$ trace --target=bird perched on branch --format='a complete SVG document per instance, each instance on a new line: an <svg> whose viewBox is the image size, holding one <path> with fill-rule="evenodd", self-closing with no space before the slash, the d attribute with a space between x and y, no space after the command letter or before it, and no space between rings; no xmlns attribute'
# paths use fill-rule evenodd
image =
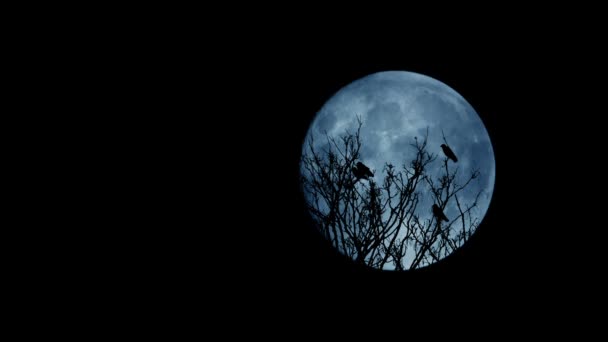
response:
<svg viewBox="0 0 608 342"><path fill-rule="evenodd" d="M437 219L439 221L443 220L444 221L448 222L449 221L448 219L440 208L435 204L433 204L432 208L433 214Z"/></svg>
<svg viewBox="0 0 608 342"><path fill-rule="evenodd" d="M356 178L355 182L362 178L368 180L369 180L369 177L373 177L373 174L369 168L362 163L361 162L357 162L356 167L355 165L352 169L354 174Z"/></svg>
<svg viewBox="0 0 608 342"><path fill-rule="evenodd" d="M455 162L459 161L458 160L454 153L450 148L450 147L445 144L441 144L441 147L445 155L450 159Z"/></svg>

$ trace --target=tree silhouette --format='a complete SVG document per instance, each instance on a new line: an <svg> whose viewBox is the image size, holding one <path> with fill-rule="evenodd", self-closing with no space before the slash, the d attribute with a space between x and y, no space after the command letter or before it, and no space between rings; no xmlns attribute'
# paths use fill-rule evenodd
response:
<svg viewBox="0 0 608 342"><path fill-rule="evenodd" d="M438 160L438 155L427 152L428 128L423 139L414 138L410 146L416 151L413 160L404 161L400 168L386 162L381 173L375 171L375 176L365 180L353 174L360 156L362 120L358 118L358 126L354 133L347 132L336 139L325 133L327 143L323 149L315 150L313 136L307 140L301 162L302 184L308 208L315 223L333 246L359 264L381 269L385 267L400 270L420 268L431 264L450 254L465 243L478 226L479 220L473 214L472 209L476 207L481 189L470 203L464 203L459 194L479 176L479 171L475 170L465 177L458 177L458 166L448 165L448 156ZM444 213L448 204L455 204L459 214L447 222L436 219L431 206L434 202ZM430 168L436 163L440 163L441 167ZM447 140L442 132L444 143L448 145Z"/></svg>

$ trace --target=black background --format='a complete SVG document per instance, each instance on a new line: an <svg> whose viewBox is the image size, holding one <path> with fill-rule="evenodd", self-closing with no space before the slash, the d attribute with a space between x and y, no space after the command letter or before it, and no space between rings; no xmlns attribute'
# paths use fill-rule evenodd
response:
<svg viewBox="0 0 608 342"><path fill-rule="evenodd" d="M266 50L261 54L237 60L230 71L211 84L221 100L212 112L201 102L200 127L209 145L199 143L202 152L187 150L200 156L199 165L207 180L201 179L202 197L195 201L194 214L200 213L201 228L194 235L209 256L202 258L195 252L187 267L199 268L196 260L219 272L221 279L244 290L255 289L299 293L296 289L303 286L320 295L329 287L370 297L374 291L364 291L366 287L394 287L405 293L440 288L445 297L465 293L473 296L482 287L492 288L504 282L517 282L535 269L537 233L533 218L527 218L531 199L528 195L536 191L535 162L526 166L526 176L512 165L514 152L520 160L530 157L527 136L530 119L537 115L535 102L542 102L544 94L538 73L544 73L533 57L505 56L503 49L489 50L447 45L433 46L404 46L392 50L365 46L303 45L293 44ZM460 93L479 113L490 135L496 157L496 184L490 208L477 233L463 249L438 264L420 271L399 273L373 271L356 267L329 247L310 224L300 190L298 165L304 136L315 114L336 91L353 81L372 73L387 70L405 70L424 74L442 81ZM507 149L504 138L515 134L518 138ZM213 192L211 207L203 201Z"/></svg>
<svg viewBox="0 0 608 342"><path fill-rule="evenodd" d="M32 229L21 229L45 246L22 271L36 276L31 294L44 289L60 303L52 309L65 307L55 286L87 308L109 307L109 315L132 323L133 316L176 317L179 322L207 323L205 316L237 323L256 321L265 311L289 321L293 314L311 312L304 324L315 332L333 317L352 318L355 327L378 311L381 321L389 315L384 309L396 309L398 320L409 313L422 318L462 316L460 310L477 310L477 317L515 307L515 314L535 315L534 306L545 312L574 303L593 303L604 298L605 248L603 217L604 170L602 165L605 57L601 51L601 20L579 16L583 24L546 12L509 16L489 29L496 16L475 14L471 21L453 13L454 22L436 28L441 20L428 13L405 11L395 27L380 27L365 19L313 33L318 24L310 17L290 25L288 16L266 12L274 21L251 15L245 21L230 14L216 21L212 12L192 11L194 18L184 18L183 13L146 16L138 9L118 23L105 17L89 31L68 23L64 33L37 29L34 36L45 38L46 45L24 41L37 47L26 67L45 69L40 81L23 77L48 96L24 100L41 105L39 125L55 124L63 130L41 129L53 136L35 146L49 149L53 162L35 166L36 178L45 173L55 188L41 197L54 216L36 211L25 214L44 221ZM300 189L298 164L303 140L316 111L340 88L371 73L390 70L412 71L433 77L459 92L479 114L490 135L496 159L496 183L490 208L482 224L466 246L436 265L414 272L381 272L357 268L330 248L309 223ZM406 27L401 24L419 15L424 23ZM58 203L56 194L70 198L74 205ZM58 136L66 142L60 147L48 147ZM74 183L76 193L66 192L63 184ZM452 31L468 23L472 26L469 32ZM56 159L59 152L66 154L67 163ZM269 320L269 331L281 329ZM409 331L413 325L400 321Z"/></svg>
<svg viewBox="0 0 608 342"><path fill-rule="evenodd" d="M165 74L150 81L161 89L146 95L155 121L146 147L150 151L164 188L148 188L144 190L163 205L149 207L150 226L141 226L138 245L146 252L136 251L132 277L157 280L169 288L181 288L187 295L209 287L208 293L258 306L277 302L281 308L303 305L312 297L320 309L332 301L375 302L387 295L398 304L432 298L441 301L454 298L476 303L506 303L522 294L543 295L549 288L562 287L566 278L578 280L597 273L580 261L593 259L581 255L590 239L577 233L582 225L573 208L582 204L571 195L573 182L554 161L582 158L579 153L565 156L551 146L577 145L581 138L580 122L562 121L562 116L580 112L584 63L562 57L566 46L561 42L508 39L489 42L481 37L464 41L428 39L422 45L410 41L398 44L376 40L290 39L258 39L260 34L249 40L221 39L220 47L203 42L194 48L177 42ZM358 268L331 249L310 224L300 190L298 166L303 139L316 112L340 88L373 72L403 70L424 74L447 84L461 94L482 118L492 141L496 162L496 182L490 208L477 232L461 250L431 267L411 272L381 272Z"/></svg>

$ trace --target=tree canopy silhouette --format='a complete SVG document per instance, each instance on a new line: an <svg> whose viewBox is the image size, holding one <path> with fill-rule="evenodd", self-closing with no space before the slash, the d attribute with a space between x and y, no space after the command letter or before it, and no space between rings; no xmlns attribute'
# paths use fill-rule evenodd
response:
<svg viewBox="0 0 608 342"><path fill-rule="evenodd" d="M400 168L386 162L381 172L372 172L361 160L360 151L363 143L360 135L362 122L359 117L356 132L346 132L338 138L325 134L326 143L322 149L315 149L313 136L306 140L301 162L301 181L308 209L323 236L336 248L359 264L381 269L403 270L420 268L431 264L450 254L465 243L478 226L480 220L473 214L482 190L472 199L465 201L461 193L466 188L479 176L479 170L473 170L469 175L458 175L458 167L448 166L449 156L442 158L428 151L428 127L424 138L413 137L411 145L413 156L410 160L404 160ZM444 213L448 205L455 206L458 215L448 221ZM448 145L446 138L442 131L444 143ZM364 183L359 179L368 179Z"/></svg>

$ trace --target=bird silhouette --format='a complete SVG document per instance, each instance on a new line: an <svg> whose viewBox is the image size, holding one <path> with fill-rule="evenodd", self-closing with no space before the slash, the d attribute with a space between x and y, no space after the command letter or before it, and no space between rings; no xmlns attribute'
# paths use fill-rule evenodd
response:
<svg viewBox="0 0 608 342"><path fill-rule="evenodd" d="M373 177L373 174L369 168L362 163L361 162L357 162L356 167L355 165L352 169L354 174L356 178L355 182L362 178L368 180L369 180L369 177Z"/></svg>
<svg viewBox="0 0 608 342"><path fill-rule="evenodd" d="M441 147L444 153L447 157L455 162L459 161L458 160L454 153L450 148L450 147L445 144L441 144Z"/></svg>
<svg viewBox="0 0 608 342"><path fill-rule="evenodd" d="M447 222L449 221L448 219L440 208L435 204L433 204L432 209L432 211L437 220L442 220Z"/></svg>

